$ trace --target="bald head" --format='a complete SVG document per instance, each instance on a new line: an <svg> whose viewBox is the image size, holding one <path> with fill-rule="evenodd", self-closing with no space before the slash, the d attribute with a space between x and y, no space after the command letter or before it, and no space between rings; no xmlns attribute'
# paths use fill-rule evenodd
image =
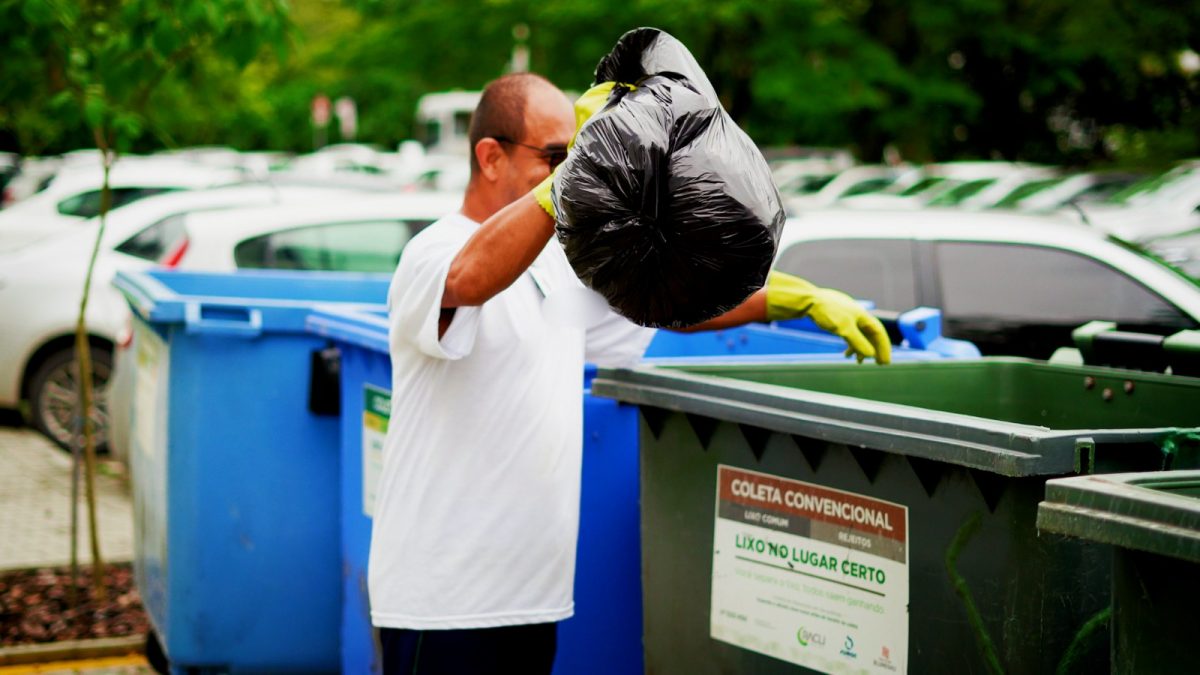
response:
<svg viewBox="0 0 1200 675"><path fill-rule="evenodd" d="M545 79L532 74L516 74L500 78L486 87L471 122L469 133L471 148L471 175L464 197L463 214L481 223L496 212L529 192L549 176L553 168L564 155L575 129L573 107L564 94Z"/></svg>
<svg viewBox="0 0 1200 675"><path fill-rule="evenodd" d="M512 141L523 142L526 136L526 128L529 103L532 98L554 96L566 98L554 85L541 76L530 73L517 73L503 76L489 83L484 89L479 103L472 116L469 129L469 140L471 148L471 170L473 175L479 171L479 164L474 149L483 138L504 138Z"/></svg>

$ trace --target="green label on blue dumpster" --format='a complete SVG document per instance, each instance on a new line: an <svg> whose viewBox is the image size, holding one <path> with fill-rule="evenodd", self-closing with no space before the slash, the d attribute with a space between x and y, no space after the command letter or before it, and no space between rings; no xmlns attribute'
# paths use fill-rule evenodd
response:
<svg viewBox="0 0 1200 675"><path fill-rule="evenodd" d="M905 673L907 663L908 621L908 515L906 506L782 477L719 465L713 556L711 635L715 639L826 673Z"/></svg>
<svg viewBox="0 0 1200 675"><path fill-rule="evenodd" d="M368 517L373 517L378 483L382 467L382 452L390 418L391 392L367 383L364 387L364 407L362 437L362 481L363 513Z"/></svg>

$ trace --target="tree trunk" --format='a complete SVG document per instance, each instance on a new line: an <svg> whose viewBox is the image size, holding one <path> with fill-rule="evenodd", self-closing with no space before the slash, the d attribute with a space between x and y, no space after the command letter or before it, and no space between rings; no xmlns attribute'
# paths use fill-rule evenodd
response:
<svg viewBox="0 0 1200 675"><path fill-rule="evenodd" d="M90 356L90 346L86 324L86 314L94 268L105 229L107 214L111 206L110 171L113 159L104 132L94 128L93 133L102 156L103 174L101 197L100 221L87 269L76 328L75 344L76 358L79 370L79 391L78 400L82 426L84 473L92 558L93 584L97 597L101 600L106 599L107 593L104 586L103 563L100 550L95 489L96 462L95 437L91 412L93 397L93 369ZM78 563L73 559L73 566Z"/></svg>

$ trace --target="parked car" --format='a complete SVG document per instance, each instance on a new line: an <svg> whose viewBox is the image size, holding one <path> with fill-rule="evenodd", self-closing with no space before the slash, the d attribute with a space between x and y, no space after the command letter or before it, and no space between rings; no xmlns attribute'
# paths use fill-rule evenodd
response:
<svg viewBox="0 0 1200 675"><path fill-rule="evenodd" d="M20 161L20 157L14 153L0 152L0 193L3 193L12 179L19 173ZM0 209L4 203L0 200Z"/></svg>
<svg viewBox="0 0 1200 675"><path fill-rule="evenodd" d="M0 252L22 247L35 241L50 236L99 214L101 202L102 170L97 166L77 164L69 168L61 168L44 190L0 212ZM242 173L237 170L209 167L168 159L137 159L120 160L113 166L110 176L112 199L111 208L116 209L140 199L172 191L191 190L233 184L241 181Z"/></svg>
<svg viewBox="0 0 1200 675"><path fill-rule="evenodd" d="M784 196L787 207L794 211L802 211L806 209L823 208L831 206L843 199L880 191L891 185L909 169L882 165L862 165L848 168L838 174L814 192L796 195Z"/></svg>
<svg viewBox="0 0 1200 675"><path fill-rule="evenodd" d="M1088 224L1130 241L1145 242L1158 238L1171 236L1200 228L1200 160L1193 160L1180 164L1168 172L1139 182L1115 194L1108 202L1092 205L1082 209Z"/></svg>
<svg viewBox="0 0 1200 675"><path fill-rule="evenodd" d="M769 164L773 179L782 196L786 198L802 197L816 193L844 171L854 166L854 159L846 152L823 152L815 151L794 157L785 156L771 160Z"/></svg>
<svg viewBox="0 0 1200 675"><path fill-rule="evenodd" d="M1200 230L1192 230L1147 241L1143 245L1149 252L1161 258L1165 262L1176 267L1193 279L1200 281Z"/></svg>
<svg viewBox="0 0 1200 675"><path fill-rule="evenodd" d="M1029 166L1024 170L1005 176L977 181L972 189L968 191L962 188L939 201L931 202L930 205L956 206L965 209L981 209L993 207L1006 196L1016 189L1032 181L1043 180L1052 180L1060 175L1060 170L1050 167Z"/></svg>
<svg viewBox="0 0 1200 675"><path fill-rule="evenodd" d="M946 336L973 341L985 355L1013 355L1045 359L1060 347L1071 346L1071 330L1091 320L1109 320L1128 330L1164 334L1200 326L1200 289L1184 275L1110 236L1079 224L1076 219L995 211L973 212L945 208L914 211L872 211L830 210L803 214L786 222L776 263L779 269L875 302L882 309L900 311L920 305L942 308Z"/></svg>
<svg viewBox="0 0 1200 675"><path fill-rule="evenodd" d="M1080 205L1092 205L1106 201L1114 195L1142 178L1141 174L1117 172L1090 172L1028 181L1016 187L995 204L994 208L1009 208L1024 211L1049 211L1073 204Z"/></svg>
<svg viewBox="0 0 1200 675"><path fill-rule="evenodd" d="M63 163L62 159L58 157L26 157L21 160L17 173L6 185L0 198L0 207L7 208L39 192L47 187Z"/></svg>
<svg viewBox="0 0 1200 675"><path fill-rule="evenodd" d="M349 202L262 207L212 213L191 213L178 220L187 241L186 250L175 266L180 270L226 272L245 270L278 269L392 274L404 246L417 231L461 206L462 193L414 193L390 196L360 196ZM128 457L133 393L132 342L124 339L118 343L108 401L110 413L110 447L117 458Z"/></svg>
<svg viewBox="0 0 1200 675"><path fill-rule="evenodd" d="M839 205L853 208L890 210L903 209L920 209L930 205L955 205L978 193L999 180L1028 175L1032 172L1041 172L1045 168L1027 164L993 161L964 162L930 164L910 169L897 177L893 183L882 190L842 199Z"/></svg>
<svg viewBox="0 0 1200 675"><path fill-rule="evenodd" d="M28 401L31 424L64 447L72 440L72 421L76 414L74 333L88 261L98 229L97 219L89 219L74 227L0 255L0 355L0 407L17 409L22 401ZM355 194L315 189L278 188L264 185L248 185L202 191L181 192L147 199L114 212L108 220L95 265L87 316L91 353L100 393L111 373L114 345L129 313L125 301L110 283L117 270L146 268L162 263L175 264L186 249L187 239L181 220L187 213L252 205L318 201L329 202L334 195L353 202ZM102 403L93 414L103 431L106 410Z"/></svg>
<svg viewBox="0 0 1200 675"><path fill-rule="evenodd" d="M442 193L410 193L390 196L369 195L358 198L352 203L271 206L218 214L194 213L187 215L182 222L189 240L187 250L178 263L178 269L229 272L245 269L282 269L392 273L406 242L426 225L461 207L461 195Z"/></svg>

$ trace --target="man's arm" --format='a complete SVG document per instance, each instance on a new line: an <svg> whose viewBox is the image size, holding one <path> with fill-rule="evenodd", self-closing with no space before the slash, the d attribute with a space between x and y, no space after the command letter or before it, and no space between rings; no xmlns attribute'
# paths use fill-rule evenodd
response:
<svg viewBox="0 0 1200 675"><path fill-rule="evenodd" d="M866 358L874 358L878 364L890 363L891 348L890 339L882 323L845 294L832 289L820 288L802 279L773 270L769 275L766 286L757 291L739 306L713 319L681 330L688 332L736 327L750 322L786 319L808 316L822 329L842 337L848 343L847 355L855 354L860 362Z"/></svg>
<svg viewBox="0 0 1200 675"><path fill-rule="evenodd" d="M554 232L554 220L538 203L532 194L527 194L488 218L470 238L453 260L447 278L442 300L442 308L481 305L511 285L536 259Z"/></svg>
<svg viewBox="0 0 1200 675"><path fill-rule="evenodd" d="M723 329L735 327L750 323L767 321L767 296L766 289L764 288L755 292L740 305L725 313L707 321L686 328L672 329L678 332L688 333Z"/></svg>

